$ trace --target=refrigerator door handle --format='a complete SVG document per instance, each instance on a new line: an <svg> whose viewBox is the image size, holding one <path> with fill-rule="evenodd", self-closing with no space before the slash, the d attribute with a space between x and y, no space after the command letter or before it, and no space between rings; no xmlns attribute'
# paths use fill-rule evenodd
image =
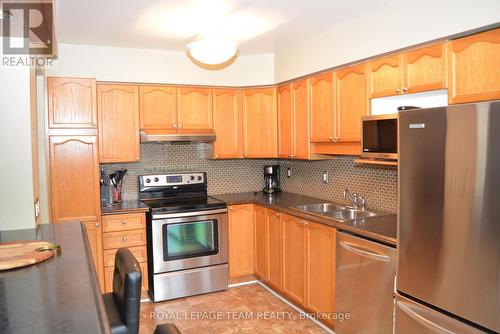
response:
<svg viewBox="0 0 500 334"><path fill-rule="evenodd" d="M430 330L438 334L456 334L461 333L454 330L447 328L445 328L427 318L422 314L418 312L419 307L413 304L400 300L399 299L396 303L399 309L405 313L417 322L424 326ZM421 310L424 311L426 310Z"/></svg>
<svg viewBox="0 0 500 334"><path fill-rule="evenodd" d="M339 241L339 245L345 249L356 254L379 261L386 262L390 262L391 258L389 256L383 255L376 253L367 251L359 248L354 245L354 244L343 241Z"/></svg>

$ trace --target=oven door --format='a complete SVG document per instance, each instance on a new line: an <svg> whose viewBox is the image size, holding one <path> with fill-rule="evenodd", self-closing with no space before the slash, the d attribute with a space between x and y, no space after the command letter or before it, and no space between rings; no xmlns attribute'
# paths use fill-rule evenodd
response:
<svg viewBox="0 0 500 334"><path fill-rule="evenodd" d="M228 234L227 217L227 209L220 209L200 212L195 212L152 215L152 232L153 270L155 274L160 273L196 268L205 266L222 264L227 263Z"/></svg>

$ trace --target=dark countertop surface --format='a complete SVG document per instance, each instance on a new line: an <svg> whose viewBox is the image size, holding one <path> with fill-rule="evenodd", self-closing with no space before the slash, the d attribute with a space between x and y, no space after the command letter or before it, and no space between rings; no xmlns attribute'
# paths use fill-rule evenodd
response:
<svg viewBox="0 0 500 334"><path fill-rule="evenodd" d="M396 247L397 223L397 216L394 214L390 214L352 221L339 221L326 217L322 217L293 209L290 207L307 204L333 202L326 200L284 192L270 196L260 193L248 192L250 193L238 193L218 195L211 196L226 202L229 205L244 204L251 203L260 205L305 219L337 228L337 229L391 245Z"/></svg>
<svg viewBox="0 0 500 334"><path fill-rule="evenodd" d="M80 221L54 224L40 225L35 229L7 231L0 232L0 242L23 240L42 240L52 242L61 246L61 253L43 262L30 266L0 272L0 333L35 333L39 334L50 333L109 333L109 324L103 308L102 297L84 232Z"/></svg>
<svg viewBox="0 0 500 334"><path fill-rule="evenodd" d="M133 201L127 200L129 201L123 201L120 203L114 203L111 205L101 205L101 214L104 215L119 214L123 214L135 212L145 212L150 209L143 203L139 201Z"/></svg>

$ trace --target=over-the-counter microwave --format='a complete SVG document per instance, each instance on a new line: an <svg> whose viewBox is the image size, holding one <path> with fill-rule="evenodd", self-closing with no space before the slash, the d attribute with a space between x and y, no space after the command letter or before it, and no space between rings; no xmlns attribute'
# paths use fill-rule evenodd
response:
<svg viewBox="0 0 500 334"><path fill-rule="evenodd" d="M362 136L362 149L361 156L365 158L388 159L398 159L398 120L398 114L384 114L386 115L363 116L361 120Z"/></svg>

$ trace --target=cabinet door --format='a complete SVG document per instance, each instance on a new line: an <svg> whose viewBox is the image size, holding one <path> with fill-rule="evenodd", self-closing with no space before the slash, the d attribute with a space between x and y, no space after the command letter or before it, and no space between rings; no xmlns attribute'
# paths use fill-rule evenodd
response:
<svg viewBox="0 0 500 334"><path fill-rule="evenodd" d="M260 206L255 206L255 273L260 279L268 280L268 235L265 208Z"/></svg>
<svg viewBox="0 0 500 334"><path fill-rule="evenodd" d="M187 130L192 129L213 129L212 120L212 90L208 88L190 87L184 87L182 88L178 88L178 128Z"/></svg>
<svg viewBox="0 0 500 334"><path fill-rule="evenodd" d="M402 93L402 55L395 55L373 60L368 63L368 89L369 97L372 98L397 95Z"/></svg>
<svg viewBox="0 0 500 334"><path fill-rule="evenodd" d="M278 109L279 127L278 156L281 158L292 158L293 152L293 130L294 126L293 122L292 105L292 97L291 84L289 84L278 87Z"/></svg>
<svg viewBox="0 0 500 334"><path fill-rule="evenodd" d="M96 271L100 286L103 292L105 288L104 281L103 251L102 236L102 232L101 223L98 221L90 221L88 222L84 222L91 254Z"/></svg>
<svg viewBox="0 0 500 334"><path fill-rule="evenodd" d="M228 215L229 221L229 272L231 278L254 274L254 262L255 254L254 250L255 244L255 239L254 206L251 204L246 204L244 205L234 205L229 207Z"/></svg>
<svg viewBox="0 0 500 334"><path fill-rule="evenodd" d="M341 69L335 72L334 76L335 98L335 124L336 122L334 142L357 142L361 141L361 116L367 115L368 109L366 90L366 65L362 64Z"/></svg>
<svg viewBox="0 0 500 334"><path fill-rule="evenodd" d="M51 220L54 222L61 222L73 220L98 221L100 217L99 161L98 155L97 136L49 136L50 168L51 210Z"/></svg>
<svg viewBox="0 0 500 334"><path fill-rule="evenodd" d="M295 217L287 215L283 215L283 251L283 284L282 289L284 294L300 305L304 305L305 301L306 289L306 226L304 221Z"/></svg>
<svg viewBox="0 0 500 334"><path fill-rule="evenodd" d="M243 157L242 138L241 134L242 130L242 118L240 92L234 89L213 89L213 126L216 133L216 140L214 143L214 158L239 158Z"/></svg>
<svg viewBox="0 0 500 334"><path fill-rule="evenodd" d="M103 163L118 162L132 162L139 161L140 153L138 93L138 87L133 85L97 85L98 99L99 129L99 144L100 160Z"/></svg>
<svg viewBox="0 0 500 334"><path fill-rule="evenodd" d="M446 81L446 49L444 44L438 44L416 49L403 54L404 78L403 93L415 93L419 92L443 89L447 88Z"/></svg>
<svg viewBox="0 0 500 334"><path fill-rule="evenodd" d="M293 83L293 95L294 135L294 149L293 158L302 159L309 159L310 155L309 116L309 103L308 84L307 80L301 80Z"/></svg>
<svg viewBox="0 0 500 334"><path fill-rule="evenodd" d="M140 86L139 89L140 113L140 129L175 129L177 126L176 87L156 86Z"/></svg>
<svg viewBox="0 0 500 334"><path fill-rule="evenodd" d="M480 101L500 99L500 27L493 30L454 40L448 42L448 64L449 104L459 103L476 102Z"/></svg>
<svg viewBox="0 0 500 334"><path fill-rule="evenodd" d="M97 128L96 98L96 79L48 77L47 81L48 101L48 123L49 128Z"/></svg>
<svg viewBox="0 0 500 334"><path fill-rule="evenodd" d="M334 132L334 112L333 101L334 97L333 86L333 73L329 72L310 78L310 90L311 112L311 142L328 142L333 140Z"/></svg>
<svg viewBox="0 0 500 334"><path fill-rule="evenodd" d="M282 284L282 245L282 232L281 213L270 209L266 209L266 214L268 234L268 256L269 270L268 281L267 283L277 290L281 290Z"/></svg>
<svg viewBox="0 0 500 334"><path fill-rule="evenodd" d="M253 89L245 90L243 99L243 109L244 115L243 119L244 129L244 156L251 158L268 158L277 157L277 114L276 89L272 88L262 88L260 89Z"/></svg>
<svg viewBox="0 0 500 334"><path fill-rule="evenodd" d="M306 307L314 312L331 314L334 312L335 262L335 229L324 225L308 222L307 225L307 280Z"/></svg>

